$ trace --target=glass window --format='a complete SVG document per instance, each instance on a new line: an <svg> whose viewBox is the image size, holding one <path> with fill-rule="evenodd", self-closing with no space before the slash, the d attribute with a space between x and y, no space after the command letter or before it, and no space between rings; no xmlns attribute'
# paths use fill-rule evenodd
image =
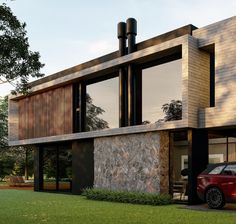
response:
<svg viewBox="0 0 236 224"><path fill-rule="evenodd" d="M70 191L71 189L72 177L72 154L71 149L70 147L62 146L53 146L49 147L44 147L43 154L43 190L48 191Z"/></svg>
<svg viewBox="0 0 236 224"><path fill-rule="evenodd" d="M213 169L213 170L208 173L210 174L220 174L224 168L226 166L224 165L220 166L218 166Z"/></svg>
<svg viewBox="0 0 236 224"><path fill-rule="evenodd" d="M224 161L224 158L223 160L224 156L223 154L209 154L209 164L220 163Z"/></svg>
<svg viewBox="0 0 236 224"><path fill-rule="evenodd" d="M167 121L174 120L182 120L182 92L181 88L182 84L182 59L174 61L144 69L143 68L142 75L142 83L143 87L142 99L143 107L142 109L143 123L151 123Z"/></svg>
<svg viewBox="0 0 236 224"><path fill-rule="evenodd" d="M223 172L223 174L228 175L236 175L236 165L230 165L226 166L226 167Z"/></svg>
<svg viewBox="0 0 236 224"><path fill-rule="evenodd" d="M87 89L86 112L86 131L90 131L108 128L115 128L119 127L119 81L118 76L104 81L95 83L93 84L87 85Z"/></svg>

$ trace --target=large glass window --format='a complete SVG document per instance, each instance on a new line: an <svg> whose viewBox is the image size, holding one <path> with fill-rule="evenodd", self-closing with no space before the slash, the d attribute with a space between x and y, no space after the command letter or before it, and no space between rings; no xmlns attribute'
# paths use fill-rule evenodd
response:
<svg viewBox="0 0 236 224"><path fill-rule="evenodd" d="M71 189L72 177L72 160L71 149L70 147L62 146L52 146L48 147L44 147L43 160L43 190L48 191L70 191Z"/></svg>
<svg viewBox="0 0 236 224"><path fill-rule="evenodd" d="M142 117L143 123L151 123L182 119L182 92L181 88L182 84L182 59L173 61L141 70L142 72L142 86L143 90L142 95L142 105L143 103L142 112Z"/></svg>
<svg viewBox="0 0 236 224"><path fill-rule="evenodd" d="M90 131L108 128L115 128L119 127L119 81L118 76L107 80L88 85L87 84L86 115L86 131Z"/></svg>
<svg viewBox="0 0 236 224"><path fill-rule="evenodd" d="M173 199L176 200L187 201L188 199L188 192L187 188L188 184L188 154L187 135L187 131L180 131L182 132L178 132L170 133L170 143L171 141L170 148L170 181L170 189L173 194Z"/></svg>

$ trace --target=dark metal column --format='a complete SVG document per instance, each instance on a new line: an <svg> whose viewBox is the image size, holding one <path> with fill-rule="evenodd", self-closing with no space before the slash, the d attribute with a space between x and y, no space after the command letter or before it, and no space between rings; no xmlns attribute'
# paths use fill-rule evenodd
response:
<svg viewBox="0 0 236 224"><path fill-rule="evenodd" d="M226 162L230 161L229 160L229 145L228 136L226 136Z"/></svg>
<svg viewBox="0 0 236 224"><path fill-rule="evenodd" d="M121 67L119 70L119 125L120 127L124 127L128 125L127 119L128 115L128 105L127 80L127 70L125 67ZM126 38L127 40L126 31L126 23L122 22L121 21L118 25L117 35L119 40L119 56L124 56L126 53Z"/></svg>
<svg viewBox="0 0 236 224"><path fill-rule="evenodd" d="M139 125L142 124L142 70L140 68L136 67L134 70L134 89L135 93L134 94L135 97L134 102L135 105L134 122L135 125Z"/></svg>
<svg viewBox="0 0 236 224"><path fill-rule="evenodd" d="M43 147L36 147L34 150L34 191L39 191L43 190Z"/></svg>
<svg viewBox="0 0 236 224"><path fill-rule="evenodd" d="M206 169L208 162L208 131L204 129L189 129L188 132L188 168L189 172L188 177L188 203L191 205L201 203L197 195L197 176L205 169Z"/></svg>
<svg viewBox="0 0 236 224"><path fill-rule="evenodd" d="M213 52L210 53L210 107L214 107L215 105L215 51L213 46Z"/></svg>
<svg viewBox="0 0 236 224"><path fill-rule="evenodd" d="M84 132L86 128L86 85L82 80L79 84L79 130L80 132Z"/></svg>
<svg viewBox="0 0 236 224"><path fill-rule="evenodd" d="M78 132L82 132L85 131L86 127L86 84L82 81L73 85L73 131L74 133Z"/></svg>
<svg viewBox="0 0 236 224"><path fill-rule="evenodd" d="M132 53L136 51L136 43L137 27L137 21L133 18L128 18L126 21L126 32L128 40L128 54Z"/></svg>
<svg viewBox="0 0 236 224"><path fill-rule="evenodd" d="M140 70L134 65L129 63L128 68L128 124L129 126L141 124L142 122L142 77L141 70ZM136 42L135 38L137 34L137 22L134 18L130 18L126 20L127 27L126 31L128 40L128 53L132 53L135 52L136 48Z"/></svg>

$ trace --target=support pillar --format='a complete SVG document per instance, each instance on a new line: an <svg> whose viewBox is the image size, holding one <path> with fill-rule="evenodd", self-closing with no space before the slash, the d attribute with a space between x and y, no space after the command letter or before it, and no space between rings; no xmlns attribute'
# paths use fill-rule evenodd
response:
<svg viewBox="0 0 236 224"><path fill-rule="evenodd" d="M94 145L93 140L89 140L85 142L82 142L76 141L72 143L72 194L80 194L82 189L90 187L93 187L94 177Z"/></svg>
<svg viewBox="0 0 236 224"><path fill-rule="evenodd" d="M188 177L188 204L192 205L195 204L201 203L201 202L197 195L197 176L207 167L208 163L208 131L203 129L189 129L188 132L188 168L189 172Z"/></svg>
<svg viewBox="0 0 236 224"><path fill-rule="evenodd" d="M43 147L36 147L34 150L34 191L39 191L43 190Z"/></svg>
<svg viewBox="0 0 236 224"><path fill-rule="evenodd" d="M141 70L137 68L135 69L133 65L132 64L128 66L128 124L129 126L136 125L140 125L142 122L142 74Z"/></svg>
<svg viewBox="0 0 236 224"><path fill-rule="evenodd" d="M128 118L128 107L127 109L128 102L128 98L127 87L128 89L127 80L127 68L123 66L119 68L119 127L124 127L128 125L127 116ZM120 57L125 55L126 53L126 38L127 40L126 31L126 23L122 22L121 21L118 25L117 36L119 40L119 55Z"/></svg>
<svg viewBox="0 0 236 224"><path fill-rule="evenodd" d="M84 132L86 128L86 85L82 80L81 82L74 84L73 89L73 131L74 133L79 132Z"/></svg>
<svg viewBox="0 0 236 224"><path fill-rule="evenodd" d="M142 122L142 75L141 70L137 68L138 67L133 64L129 64L128 67L128 126L137 125L141 124ZM132 53L136 51L136 38L135 40L137 33L137 21L133 18L128 18L126 22L126 32L128 40L128 54Z"/></svg>

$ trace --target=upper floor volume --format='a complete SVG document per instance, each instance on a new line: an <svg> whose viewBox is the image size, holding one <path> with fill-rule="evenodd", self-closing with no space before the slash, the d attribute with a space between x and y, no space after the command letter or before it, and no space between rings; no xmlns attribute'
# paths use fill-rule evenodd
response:
<svg viewBox="0 0 236 224"><path fill-rule="evenodd" d="M9 101L9 145L35 144L115 135L131 133L138 133L157 130L167 130L187 128L208 128L232 126L236 126L236 103L236 67L235 63L236 53L236 16L201 28L190 25L185 26L136 44L137 24L136 19L130 18L125 22L119 23L117 35L119 50L46 77L31 83L31 94L26 96L22 95L10 96ZM179 111L173 119L167 119L164 105L173 102Z"/></svg>

